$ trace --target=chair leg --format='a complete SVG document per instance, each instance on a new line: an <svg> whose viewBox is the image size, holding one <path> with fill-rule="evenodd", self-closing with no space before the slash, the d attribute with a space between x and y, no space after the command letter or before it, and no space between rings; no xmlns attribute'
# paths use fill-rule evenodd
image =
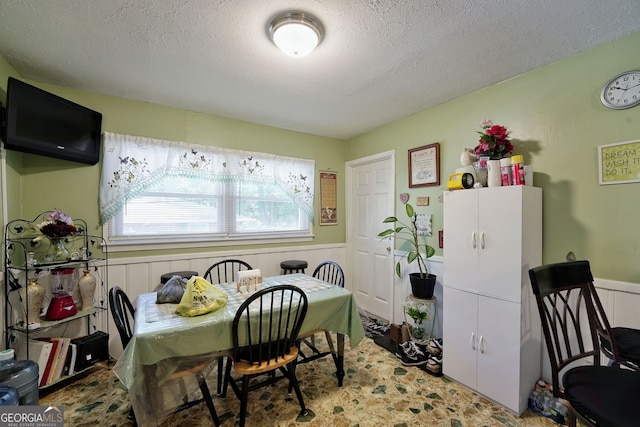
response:
<svg viewBox="0 0 640 427"><path fill-rule="evenodd" d="M226 393L228 388L229 382L234 380L231 378L231 374L232 362L231 358L227 358L227 362L225 371L224 376L224 380L222 390L220 394L219 392L219 396L223 398L226 397Z"/></svg>
<svg viewBox="0 0 640 427"><path fill-rule="evenodd" d="M294 361L287 366L286 371L290 381L290 385L294 388L295 392L301 408L300 416L304 416L308 415L308 411L305 405L302 394L300 390L299 385L295 372Z"/></svg>
<svg viewBox="0 0 640 427"><path fill-rule="evenodd" d="M242 379L242 395L240 399L241 401L240 415L240 419L239 426L244 427L245 423L247 407L248 400L249 382L249 375L244 375Z"/></svg>
<svg viewBox="0 0 640 427"><path fill-rule="evenodd" d="M127 419L128 419L133 422L133 426L136 427L137 427L137 423L133 407L131 407L128 416L127 414Z"/></svg>
<svg viewBox="0 0 640 427"><path fill-rule="evenodd" d="M573 408L570 407L568 413L568 418L567 423L568 427L576 427L577 425L576 415L573 409Z"/></svg>
<svg viewBox="0 0 640 427"><path fill-rule="evenodd" d="M218 356L218 367L217 388L217 395L221 395L222 391L223 379L223 373L224 357L220 356L219 358Z"/></svg>
<svg viewBox="0 0 640 427"><path fill-rule="evenodd" d="M204 377L202 374L197 374L197 378L202 394L216 427L220 426L220 422L212 400L212 397L209 390Z"/></svg>

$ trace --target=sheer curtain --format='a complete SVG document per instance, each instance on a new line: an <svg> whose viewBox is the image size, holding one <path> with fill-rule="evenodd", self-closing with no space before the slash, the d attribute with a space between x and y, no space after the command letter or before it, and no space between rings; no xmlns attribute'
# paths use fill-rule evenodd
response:
<svg viewBox="0 0 640 427"><path fill-rule="evenodd" d="M315 160L295 158L264 153L244 151L176 141L163 140L104 132L103 157L100 190L100 223L104 224L115 216L125 205L127 201L135 197L159 180L169 176L181 176L203 178L214 181L247 180L275 183L282 187L300 209L313 219L314 178Z"/></svg>

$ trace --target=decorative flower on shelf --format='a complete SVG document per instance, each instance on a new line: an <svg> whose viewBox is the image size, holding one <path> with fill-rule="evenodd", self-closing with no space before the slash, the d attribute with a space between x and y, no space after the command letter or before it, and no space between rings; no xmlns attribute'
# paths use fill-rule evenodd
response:
<svg viewBox="0 0 640 427"><path fill-rule="evenodd" d="M75 234L77 230L73 223L72 218L67 214L61 211L57 210L51 212L48 216L46 221L41 223L37 226L41 233L49 238L63 238Z"/></svg>
<svg viewBox="0 0 640 427"><path fill-rule="evenodd" d="M508 131L504 126L494 125L492 121L484 119L480 124L480 125L483 130L478 132L481 136L479 140L479 144L475 147L474 152L480 156L489 156L490 159L497 160L501 159L512 153L514 148L509 138L510 131Z"/></svg>

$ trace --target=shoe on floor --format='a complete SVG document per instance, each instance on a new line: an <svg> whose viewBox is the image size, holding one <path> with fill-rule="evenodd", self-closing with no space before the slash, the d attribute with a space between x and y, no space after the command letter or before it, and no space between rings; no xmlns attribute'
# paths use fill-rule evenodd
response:
<svg viewBox="0 0 640 427"><path fill-rule="evenodd" d="M423 365L427 362L428 356L414 341L408 341L398 346L398 352L395 354L401 359L401 363L406 366L418 366Z"/></svg>
<svg viewBox="0 0 640 427"><path fill-rule="evenodd" d="M442 356L440 355L438 356L430 356L426 362L425 369L426 369L433 373L437 374L441 373L442 369Z"/></svg>
<svg viewBox="0 0 640 427"><path fill-rule="evenodd" d="M406 342L397 345L397 350L395 354L398 358L402 358L402 357L405 353L405 352L409 350L411 346L412 341L404 341Z"/></svg>
<svg viewBox="0 0 640 427"><path fill-rule="evenodd" d="M426 347L426 350L433 356L437 356L441 355L442 351L442 339L440 338L438 339L432 338L429 342Z"/></svg>
<svg viewBox="0 0 640 427"><path fill-rule="evenodd" d="M400 358L407 353L412 353L417 351L420 352L425 353L426 349L426 346L417 343L413 341L409 340L397 345L397 349L395 355Z"/></svg>

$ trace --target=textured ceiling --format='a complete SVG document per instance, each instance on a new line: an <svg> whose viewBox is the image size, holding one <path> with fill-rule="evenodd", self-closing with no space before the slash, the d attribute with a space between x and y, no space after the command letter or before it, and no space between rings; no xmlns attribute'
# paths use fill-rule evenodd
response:
<svg viewBox="0 0 640 427"><path fill-rule="evenodd" d="M160 104L329 137L349 138L443 102L640 30L640 0L625 0L305 0L0 0L0 53L25 79ZM325 26L325 38L319 47L306 58L291 58L281 53L269 40L265 30L271 17L290 8L315 14Z"/></svg>

